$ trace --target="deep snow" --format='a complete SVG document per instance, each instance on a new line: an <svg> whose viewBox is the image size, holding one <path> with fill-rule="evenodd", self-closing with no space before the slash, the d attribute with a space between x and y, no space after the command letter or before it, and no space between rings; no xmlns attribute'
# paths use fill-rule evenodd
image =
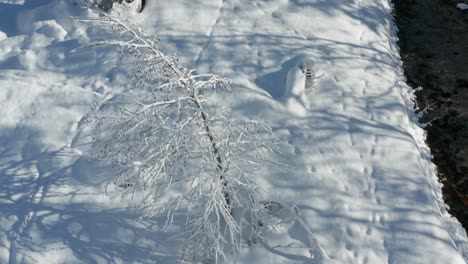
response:
<svg viewBox="0 0 468 264"><path fill-rule="evenodd" d="M428 148L424 142L424 133L413 110L412 92L405 82L396 44L396 34L389 1L351 0L181 0L176 1L150 1L142 14L129 17L150 34L157 34L165 48L176 53L186 64L200 72L209 72L233 79L233 93L218 97L220 103L230 105L237 113L250 117L261 115L287 143L278 159L290 165L279 171L265 171L257 180L276 200L297 205L301 218L282 228L262 246L244 247L240 263L464 263L468 257L468 238L458 222L446 212ZM115 49L74 49L91 42L104 39L110 33L76 21L71 16L94 16L78 1L56 0L0 0L0 100L2 107L0 124L0 263L171 263L175 261L180 238L173 238L178 228L160 231L161 218L144 218L138 222L139 212L131 207L132 201L121 201L115 193L104 195L102 183L112 172L99 164L91 164L82 158L83 151L88 149L83 122L91 110L129 87L130 65L120 63ZM306 67L311 74L307 77L303 72Z"/></svg>

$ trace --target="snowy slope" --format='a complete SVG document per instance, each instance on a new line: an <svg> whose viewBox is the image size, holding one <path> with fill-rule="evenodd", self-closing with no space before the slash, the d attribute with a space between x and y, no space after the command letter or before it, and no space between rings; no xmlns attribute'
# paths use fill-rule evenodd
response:
<svg viewBox="0 0 468 264"><path fill-rule="evenodd" d="M422 130L413 111L411 88L405 85L388 1L364 0L178 0L174 1L149 1L145 11L131 19L149 33L158 35L166 49L173 51L189 66L201 72L215 73L233 79L233 93L218 99L234 108L237 113L252 117L260 114L287 143L278 159L290 165L279 171L267 171L257 177L260 184L277 200L291 204L296 203L304 223L296 221L260 246L245 247L240 263L464 263L468 257L468 238L458 222L447 214ZM86 142L82 141L82 122L94 107L126 89L128 66L103 63L109 60L116 62L114 49L83 49L73 52L77 47L106 37L107 32L74 21L71 16L94 16L72 0L0 0L0 73L0 100L2 107L0 128L0 263L161 263L174 263L177 251L177 239L172 239L172 230L161 232L159 226L161 219L137 219L139 215L127 202L103 194L102 180L110 173L94 164L89 164L81 157ZM303 74L304 65L310 71L309 78Z"/></svg>

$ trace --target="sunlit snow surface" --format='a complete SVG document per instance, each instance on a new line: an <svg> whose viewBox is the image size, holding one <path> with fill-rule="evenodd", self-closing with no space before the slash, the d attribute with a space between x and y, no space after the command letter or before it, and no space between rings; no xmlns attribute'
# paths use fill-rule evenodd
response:
<svg viewBox="0 0 468 264"><path fill-rule="evenodd" d="M286 142L282 155L271 157L289 165L281 170L266 171L258 175L258 181L271 195L272 199L291 205L296 204L301 218L280 228L265 243L244 247L239 263L464 263L468 255L468 239L460 224L447 214L422 130L413 111L411 90L405 83L397 48L389 1L365 0L348 1L340 0L178 0L174 1L149 1L143 13L128 16L150 34L157 34L166 50L174 52L191 68L233 79L233 93L217 97L220 103L229 104L239 116L261 117L273 126L277 135ZM92 41L105 39L108 32L75 21L71 18L93 16L78 0L0 0L0 249L0 263L175 263L181 237L175 237L178 227L162 231L163 218L144 218L138 223L139 212L132 207L132 201L121 201L115 193L104 194L103 181L116 173L100 164L91 164L81 157L88 148L84 120L93 108L125 90L129 85L129 65L114 66L117 51L110 48L73 50Z"/></svg>

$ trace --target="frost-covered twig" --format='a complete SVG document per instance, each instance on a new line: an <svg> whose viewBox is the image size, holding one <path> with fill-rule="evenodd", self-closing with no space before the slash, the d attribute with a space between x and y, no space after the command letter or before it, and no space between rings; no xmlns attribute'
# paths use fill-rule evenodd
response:
<svg viewBox="0 0 468 264"><path fill-rule="evenodd" d="M242 237L262 239L264 225L268 225L268 209L264 201L264 193L254 180L256 171L266 164L268 151L275 151L279 142L268 125L256 120L238 121L227 107L216 111L208 110L206 96L216 90L229 91L230 81L215 75L199 74L183 66L176 57L163 53L155 40L144 34L142 30L119 18L96 9L102 16L96 19L88 19L84 21L116 30L116 39L92 43L88 46L117 45L126 54L132 54L137 62L134 87L119 98L102 105L91 120L96 135L90 157L105 161L120 169L120 175L115 180L116 186L125 186L124 193L133 195L142 194L144 206L152 208L152 214L166 213L168 226L172 223L176 211L183 208L189 212L187 227L188 241L182 251L181 258L192 261L209 262L224 258L229 253L235 255L240 249ZM92 6L96 6L93 2L86 0Z"/></svg>

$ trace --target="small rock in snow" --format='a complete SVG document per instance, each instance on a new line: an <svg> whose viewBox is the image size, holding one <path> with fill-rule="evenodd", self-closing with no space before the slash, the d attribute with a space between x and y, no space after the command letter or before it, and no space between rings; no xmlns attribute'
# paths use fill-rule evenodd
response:
<svg viewBox="0 0 468 264"><path fill-rule="evenodd" d="M458 5L457 3L457 8L458 8L462 10L468 10L468 4L460 3Z"/></svg>

